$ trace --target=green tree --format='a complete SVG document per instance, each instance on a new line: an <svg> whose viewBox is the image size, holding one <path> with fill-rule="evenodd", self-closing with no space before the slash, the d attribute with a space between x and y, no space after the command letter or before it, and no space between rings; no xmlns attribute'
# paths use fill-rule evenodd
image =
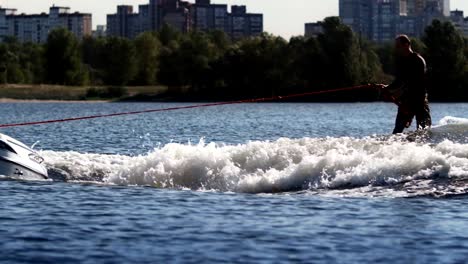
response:
<svg viewBox="0 0 468 264"><path fill-rule="evenodd" d="M424 56L426 55L427 51L427 47L426 47L424 42L422 42L422 40L418 38L411 38L411 43L412 49L413 51L418 53Z"/></svg>
<svg viewBox="0 0 468 264"><path fill-rule="evenodd" d="M258 37L245 39L233 45L226 53L223 59L224 63L223 67L224 77L227 86L231 95L239 97L250 96L269 96L280 93L289 86L290 77L286 75L291 60L288 54L288 43L280 37L273 36L268 34L264 34Z"/></svg>
<svg viewBox="0 0 468 264"><path fill-rule="evenodd" d="M217 52L217 56L220 57L223 55L232 44L229 38L225 32L219 30L216 30L208 32L207 36L212 44L215 46L215 51Z"/></svg>
<svg viewBox="0 0 468 264"><path fill-rule="evenodd" d="M82 85L86 83L88 75L85 67L81 62L81 58L78 40L76 38L72 33L65 29L61 28L52 31L49 35L45 47L45 53L47 73L47 81L53 84L76 85Z"/></svg>
<svg viewBox="0 0 468 264"><path fill-rule="evenodd" d="M372 46L365 40L356 36L348 26L344 25L338 17L327 17L323 23L324 33L318 36L318 40L324 56L323 70L324 84L328 87L339 87L348 86L375 81L375 77L381 75L380 61Z"/></svg>
<svg viewBox="0 0 468 264"><path fill-rule="evenodd" d="M183 61L183 68L186 85L190 85L195 91L199 92L209 87L212 80L212 64L217 58L219 54L216 46L211 40L208 35L202 32L194 31L189 34L181 43L179 53Z"/></svg>
<svg viewBox="0 0 468 264"><path fill-rule="evenodd" d="M21 68L22 66L24 78L26 83L39 84L43 83L45 79L45 68L44 53L44 49L43 45L32 43L24 43L22 46L22 51L19 56L20 62Z"/></svg>
<svg viewBox="0 0 468 264"><path fill-rule="evenodd" d="M138 71L136 78L136 83L143 85L151 85L156 83L156 79L157 75L159 60L159 55L161 48L161 44L153 32L147 32L140 35L136 38L134 42L136 49L136 56Z"/></svg>
<svg viewBox="0 0 468 264"><path fill-rule="evenodd" d="M325 19L323 24L324 34L319 35L318 39L325 56L324 66L326 70L323 73L327 81L326 87L340 87L358 84L360 68L358 68L360 55L359 44L358 40L352 31L349 27L341 23L340 19L336 17L330 17Z"/></svg>
<svg viewBox="0 0 468 264"><path fill-rule="evenodd" d="M466 60L464 52L465 46L464 39L460 32L456 30L452 23L434 20L432 24L426 28L423 40L427 48L427 52L426 56L429 68L429 77L431 86L431 96L439 100L459 100L462 98L467 99L466 89L463 85L463 80L466 75Z"/></svg>
<svg viewBox="0 0 468 264"><path fill-rule="evenodd" d="M160 68L158 78L161 83L171 87L171 91L178 92L185 91L191 88L192 92L203 93L212 88L214 79L213 66L220 53L217 51L217 47L205 33L195 31L184 36L177 41L172 41L162 49L160 57Z"/></svg>
<svg viewBox="0 0 468 264"><path fill-rule="evenodd" d="M465 58L468 58L468 37L466 37L464 38L465 48Z"/></svg>
<svg viewBox="0 0 468 264"><path fill-rule="evenodd" d="M132 42L126 38L114 37L110 37L106 39L106 42L103 48L103 60L105 67L103 71L104 84L117 85L125 85L129 83L135 77L137 72L136 61L136 53L135 48Z"/></svg>
<svg viewBox="0 0 468 264"><path fill-rule="evenodd" d="M289 70L292 74L291 77L294 84L294 92L304 92L311 88L321 83L319 80L321 77L319 72L323 59L320 57L321 53L316 38L294 37L290 39L288 46L288 56L293 60Z"/></svg>
<svg viewBox="0 0 468 264"><path fill-rule="evenodd" d="M318 88L324 88L329 89L335 87L345 87L377 81L383 75L381 69L380 61L373 46L368 42L362 38L358 38L348 26L344 25L338 17L329 17L324 20L323 25L324 32L316 38L319 44L322 61L322 66L318 71L321 77L322 85L317 85ZM348 100L354 96L355 100L363 100L377 97L376 93L369 94L353 92L352 94L344 93L327 96L336 100Z"/></svg>
<svg viewBox="0 0 468 264"><path fill-rule="evenodd" d="M359 62L358 66L360 69L359 79L356 81L359 83L372 83L381 82L384 77L384 72L383 72L379 57L376 52L376 47L367 40L359 40Z"/></svg>
<svg viewBox="0 0 468 264"><path fill-rule="evenodd" d="M395 74L395 58L394 43L383 43L385 44L380 44L376 49L376 53L378 54L380 61L382 65L382 70L387 74Z"/></svg>
<svg viewBox="0 0 468 264"><path fill-rule="evenodd" d="M172 27L166 23L165 23L157 33L157 36L160 41L162 45L166 47L171 46L171 42L173 42L178 43L182 37L182 34L177 30Z"/></svg>
<svg viewBox="0 0 468 264"><path fill-rule="evenodd" d="M90 76L90 82L96 85L100 85L104 84L104 79L105 69L107 66L105 63L105 52L106 38L96 38L89 36L82 39L81 46L82 60L84 64L88 69Z"/></svg>
<svg viewBox="0 0 468 264"><path fill-rule="evenodd" d="M0 51L2 59L4 71L3 81L7 83L25 83L24 74L20 62L20 55L22 51L22 46L15 37L7 37L4 41L4 45Z"/></svg>

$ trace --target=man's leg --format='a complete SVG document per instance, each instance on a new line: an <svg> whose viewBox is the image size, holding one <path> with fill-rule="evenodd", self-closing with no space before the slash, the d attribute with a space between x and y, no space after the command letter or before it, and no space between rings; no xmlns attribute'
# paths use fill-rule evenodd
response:
<svg viewBox="0 0 468 264"><path fill-rule="evenodd" d="M408 112L408 108L400 106L398 110L397 119L396 117L395 127L393 133L394 134L398 134L403 132L405 128L411 127L409 126L411 125L414 115L414 114L409 111Z"/></svg>
<svg viewBox="0 0 468 264"><path fill-rule="evenodd" d="M427 99L423 102L425 103L419 107L418 108L416 112L416 117L418 129L423 129L430 128L432 124L432 121L430 111L429 103Z"/></svg>

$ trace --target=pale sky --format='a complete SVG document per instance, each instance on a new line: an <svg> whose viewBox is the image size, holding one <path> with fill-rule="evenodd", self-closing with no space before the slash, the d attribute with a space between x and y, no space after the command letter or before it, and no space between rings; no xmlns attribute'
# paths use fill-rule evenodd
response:
<svg viewBox="0 0 468 264"><path fill-rule="evenodd" d="M338 0L235 0L212 0L213 3L225 3L229 5L247 5L248 12L260 13L264 13L264 23L265 31L288 38L294 35L302 35L304 32L304 23L317 21L329 16L334 16L338 15ZM60 6L69 6L74 11L84 12L93 14L93 28L97 25L106 23L106 14L111 13L115 13L117 5L123 4L132 5L136 8L138 4L146 4L150 0L0 0L0 7L16 8L21 13L33 13L48 12L49 7L54 4ZM458 9L465 11L465 16L468 16L468 0L451 0L451 10ZM190 0L191 3L196 0Z"/></svg>

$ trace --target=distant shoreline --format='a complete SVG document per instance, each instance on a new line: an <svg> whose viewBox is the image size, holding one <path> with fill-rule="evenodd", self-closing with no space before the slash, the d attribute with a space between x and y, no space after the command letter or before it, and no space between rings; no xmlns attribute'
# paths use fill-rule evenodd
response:
<svg viewBox="0 0 468 264"><path fill-rule="evenodd" d="M123 87L101 86L72 86L50 85L29 85L5 84L0 86L0 104L5 103L204 103L225 102L249 99L249 98L239 96L233 97L225 96L221 97L217 96L209 96L182 94L177 95L168 93L168 88L164 86L129 86ZM320 100L320 98L300 98L296 100L278 100L268 101L268 103L363 103L382 102L375 96L357 100L357 98L347 98L339 97L334 100L330 98ZM468 103L467 101L457 101L431 101L431 103Z"/></svg>
<svg viewBox="0 0 468 264"><path fill-rule="evenodd" d="M114 102L111 100L61 100L41 99L20 99L4 98L0 98L0 104L5 103L107 103Z"/></svg>
<svg viewBox="0 0 468 264"><path fill-rule="evenodd" d="M4 84L0 86L0 103L23 102L48 102L52 103L71 102L114 102L122 100L130 100L133 98L148 98L158 96L166 92L167 88L163 86L129 86L125 87L111 86L76 86L54 85L46 85L40 84L36 85L20 84Z"/></svg>
<svg viewBox="0 0 468 264"><path fill-rule="evenodd" d="M164 99L158 100L64 100L42 99L22 99L0 98L0 104L22 103L41 104L39 103L62 104L72 103L75 104L82 104L105 103L172 103L201 104L221 102L238 101L236 100L162 100ZM299 104L303 103L312 104L344 104L367 103L382 103L393 104L389 102L379 101L312 101L271 101L267 102L247 102L243 104L263 104L267 103L276 104L293 104L297 103ZM462 101L431 101L430 104L467 104L468 102Z"/></svg>

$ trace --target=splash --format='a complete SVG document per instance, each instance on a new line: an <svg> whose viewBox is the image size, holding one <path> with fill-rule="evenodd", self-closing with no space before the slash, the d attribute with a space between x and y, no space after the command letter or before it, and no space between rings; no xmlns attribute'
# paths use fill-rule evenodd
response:
<svg viewBox="0 0 468 264"><path fill-rule="evenodd" d="M275 141L257 141L233 146L202 142L194 145L172 143L156 149L146 155L134 157L115 155L85 154L74 152L59 152L47 151L43 152L52 174L68 181L91 181L103 184L122 185L149 186L160 188L187 189L206 191L253 193L275 193L308 191L350 193L370 193L374 195L385 191L424 194L440 191L440 185L454 193L467 193L465 186L468 179L468 144L446 139L436 142L409 142L400 137L394 137L384 140L373 138L345 138L308 138L296 139L282 138ZM464 119L445 118L431 132L432 136L440 137L454 132L467 131L468 120Z"/></svg>

